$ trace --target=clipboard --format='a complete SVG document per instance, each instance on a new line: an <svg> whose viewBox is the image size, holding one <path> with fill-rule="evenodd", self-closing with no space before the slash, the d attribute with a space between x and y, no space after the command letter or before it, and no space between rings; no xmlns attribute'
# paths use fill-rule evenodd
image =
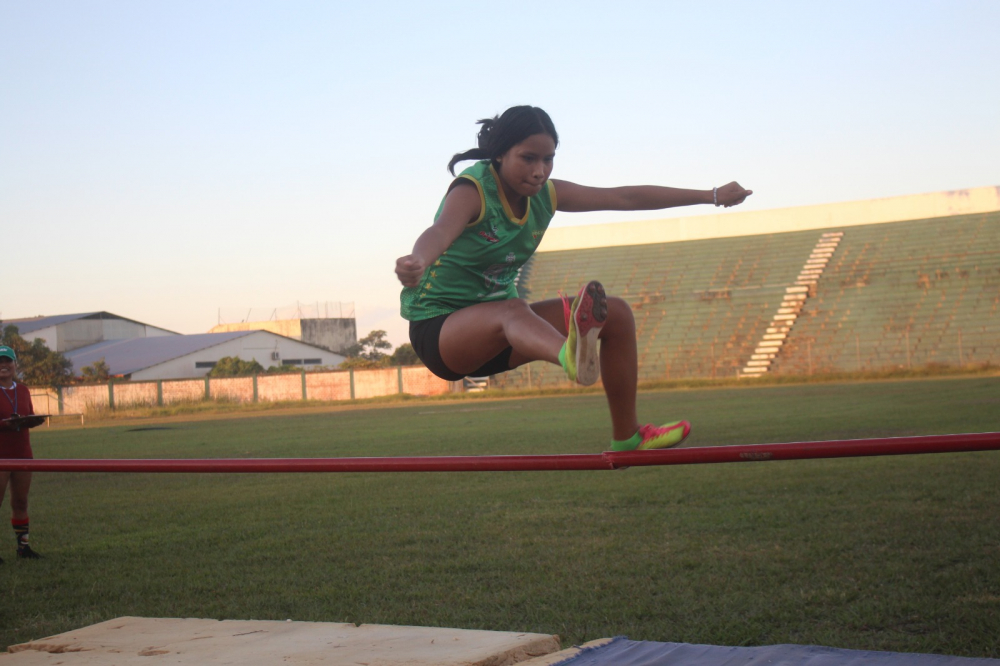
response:
<svg viewBox="0 0 1000 666"><path fill-rule="evenodd" d="M0 423L20 429L27 428L33 428L44 424L49 415L33 415L21 416L17 415L9 418L0 420Z"/></svg>

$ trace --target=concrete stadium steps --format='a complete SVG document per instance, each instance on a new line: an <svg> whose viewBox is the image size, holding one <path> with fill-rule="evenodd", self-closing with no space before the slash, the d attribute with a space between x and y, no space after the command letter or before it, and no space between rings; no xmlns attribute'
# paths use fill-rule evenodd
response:
<svg viewBox="0 0 1000 666"><path fill-rule="evenodd" d="M817 284L843 237L844 233L840 231L822 233L802 267L793 285L786 287L782 302L773 316L771 323L741 372L745 376L760 376L767 373L780 352L803 308L810 295L815 292Z"/></svg>
<svg viewBox="0 0 1000 666"><path fill-rule="evenodd" d="M571 297L589 279L601 279L609 295L623 298L632 305L636 322L641 380L696 376L733 376L752 353L756 340L767 329L769 315L782 301L785 285L794 282L800 264L788 261L788 256L807 256L815 243L816 232L792 233L633 246L539 253L524 267L519 282L520 294L531 301L557 297L561 292ZM536 363L531 365L531 381L535 387L568 385L560 369ZM495 378L496 384L526 385L528 372L524 367L505 378Z"/></svg>
<svg viewBox="0 0 1000 666"><path fill-rule="evenodd" d="M809 299L781 358L770 371L789 374L830 371L846 372L939 363L947 364L1000 363L1000 212L973 215L853 227L817 287L817 297Z"/></svg>

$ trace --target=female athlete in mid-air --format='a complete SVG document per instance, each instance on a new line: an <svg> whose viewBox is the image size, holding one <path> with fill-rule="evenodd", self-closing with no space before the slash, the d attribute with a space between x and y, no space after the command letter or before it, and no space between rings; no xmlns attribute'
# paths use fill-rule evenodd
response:
<svg viewBox="0 0 1000 666"><path fill-rule="evenodd" d="M613 451L664 448L679 444L691 430L687 420L661 425L640 425L636 415L637 359L635 324L630 306L619 298L608 298L598 280L587 282L573 301L554 299L531 303L517 297L515 281L519 269L534 252L555 212L655 210L696 204L739 205L752 193L735 182L707 190L689 190L655 186L596 188L550 178L559 137L549 116L540 107L516 106L493 118L479 121L478 147L453 156L448 166L453 176L457 162L479 160L452 181L431 226L419 236L410 255L397 259L395 272L403 286L400 314L410 322L410 338L417 355L434 374L446 380L498 374L538 359L561 365L570 379L587 386L596 382L601 375L611 414Z"/></svg>

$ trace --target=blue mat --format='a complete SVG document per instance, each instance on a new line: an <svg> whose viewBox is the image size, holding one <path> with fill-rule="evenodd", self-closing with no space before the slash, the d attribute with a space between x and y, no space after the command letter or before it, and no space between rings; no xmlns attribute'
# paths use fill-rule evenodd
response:
<svg viewBox="0 0 1000 666"><path fill-rule="evenodd" d="M955 666L1000 666L1000 660L994 659L836 649L826 647L802 645L779 645L755 647L734 647L639 641L632 641L624 637L617 637L603 646L585 648L577 655L551 666Z"/></svg>

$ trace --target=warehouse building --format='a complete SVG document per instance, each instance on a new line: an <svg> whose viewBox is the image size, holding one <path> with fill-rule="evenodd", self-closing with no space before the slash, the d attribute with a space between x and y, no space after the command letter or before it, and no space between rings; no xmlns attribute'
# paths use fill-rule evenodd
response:
<svg viewBox="0 0 1000 666"><path fill-rule="evenodd" d="M231 332L108 340L70 351L64 354L73 362L74 374L80 374L81 369L102 360L108 365L110 376L135 380L158 380L203 377L224 357L237 357L247 361L255 360L266 369L276 366L294 366L306 369L322 367L337 367L346 357L323 348L266 331L238 331Z"/></svg>
<svg viewBox="0 0 1000 666"><path fill-rule="evenodd" d="M3 320L3 326L14 325L22 337L30 342L39 337L49 349L62 353L107 341L168 336L178 336L178 333L125 318L105 311L97 312Z"/></svg>
<svg viewBox="0 0 1000 666"><path fill-rule="evenodd" d="M284 319L274 319L263 321L245 321L218 325L210 329L211 333L259 330L264 330L340 353L345 351L357 343L357 329L355 317L351 316L338 318L324 317L295 317Z"/></svg>

